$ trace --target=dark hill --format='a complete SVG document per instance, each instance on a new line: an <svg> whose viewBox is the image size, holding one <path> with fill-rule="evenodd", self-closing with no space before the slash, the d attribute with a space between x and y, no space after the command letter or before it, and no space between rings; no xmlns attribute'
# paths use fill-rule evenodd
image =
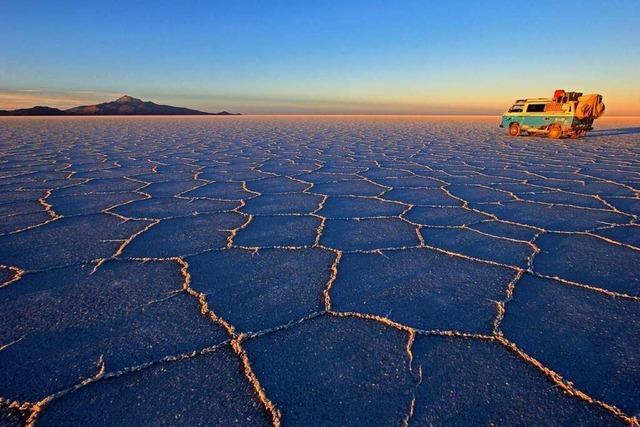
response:
<svg viewBox="0 0 640 427"><path fill-rule="evenodd" d="M60 110L55 108L39 106L31 108L8 111L4 110L0 110L0 115L7 116L38 116L67 115L81 115L85 116L98 115L236 115L225 111L218 113L209 113L186 108L155 104L149 101L145 101L126 95L125 95L114 101L92 105L74 107L67 110Z"/></svg>
<svg viewBox="0 0 640 427"><path fill-rule="evenodd" d="M52 116L69 115L68 113L60 109L43 106L34 106L36 107L13 110L0 110L0 116Z"/></svg>

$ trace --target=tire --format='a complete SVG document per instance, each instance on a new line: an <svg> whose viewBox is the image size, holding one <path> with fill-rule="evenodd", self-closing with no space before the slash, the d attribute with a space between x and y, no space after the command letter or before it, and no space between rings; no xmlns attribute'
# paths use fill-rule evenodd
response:
<svg viewBox="0 0 640 427"><path fill-rule="evenodd" d="M511 123L508 129L510 137L511 136L519 136L521 132L521 128L519 124L517 123Z"/></svg>
<svg viewBox="0 0 640 427"><path fill-rule="evenodd" d="M548 134L549 138L554 139L559 139L562 135L562 128L559 124L555 124L548 127Z"/></svg>

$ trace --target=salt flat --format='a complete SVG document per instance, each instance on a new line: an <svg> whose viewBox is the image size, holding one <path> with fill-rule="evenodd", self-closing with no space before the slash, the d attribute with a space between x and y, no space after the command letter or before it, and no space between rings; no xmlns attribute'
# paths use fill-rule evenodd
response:
<svg viewBox="0 0 640 427"><path fill-rule="evenodd" d="M60 425L175 424L395 425L550 424L612 425L638 422L640 403L640 119L602 118L589 136L578 140L507 136L494 117L199 117L113 118L9 118L0 120L0 372L0 424Z"/></svg>

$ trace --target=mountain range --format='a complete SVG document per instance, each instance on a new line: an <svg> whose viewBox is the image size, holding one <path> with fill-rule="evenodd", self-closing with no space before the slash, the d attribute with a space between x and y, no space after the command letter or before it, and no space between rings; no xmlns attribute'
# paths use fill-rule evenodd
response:
<svg viewBox="0 0 640 427"><path fill-rule="evenodd" d="M224 111L217 113L209 113L191 109L166 105L160 105L149 101L145 101L126 95L116 99L118 100L93 105L79 106L64 110L45 106L37 106L30 108L11 110L0 110L0 116L76 116L80 115L84 116L107 115L240 115Z"/></svg>

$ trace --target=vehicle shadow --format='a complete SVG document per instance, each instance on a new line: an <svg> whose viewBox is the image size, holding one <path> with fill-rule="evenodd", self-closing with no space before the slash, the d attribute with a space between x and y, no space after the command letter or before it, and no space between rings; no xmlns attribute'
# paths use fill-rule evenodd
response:
<svg viewBox="0 0 640 427"><path fill-rule="evenodd" d="M627 135L636 134L640 134L640 127L631 127L629 128L620 128L595 130L591 131L587 134L587 137L606 136Z"/></svg>

